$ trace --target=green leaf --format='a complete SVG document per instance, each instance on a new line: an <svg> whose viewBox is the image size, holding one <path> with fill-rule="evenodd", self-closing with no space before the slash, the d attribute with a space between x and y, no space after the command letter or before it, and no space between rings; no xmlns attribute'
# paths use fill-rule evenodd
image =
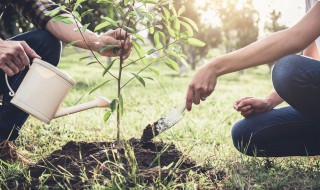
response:
<svg viewBox="0 0 320 190"><path fill-rule="evenodd" d="M152 34L153 34L155 30L153 26L150 26L149 29L149 33Z"/></svg>
<svg viewBox="0 0 320 190"><path fill-rule="evenodd" d="M143 13L145 17L146 17L148 21L152 22L154 17L153 16L153 15L147 12L145 12Z"/></svg>
<svg viewBox="0 0 320 190"><path fill-rule="evenodd" d="M144 19L144 15L139 9L135 9L135 11L141 21L142 20Z"/></svg>
<svg viewBox="0 0 320 190"><path fill-rule="evenodd" d="M169 36L175 37L176 36L174 31L169 25L165 25L169 34L171 35Z"/></svg>
<svg viewBox="0 0 320 190"><path fill-rule="evenodd" d="M55 17L54 17L52 21L55 22L59 21L66 24L72 24L73 23L70 17L68 17L59 15Z"/></svg>
<svg viewBox="0 0 320 190"><path fill-rule="evenodd" d="M119 102L119 100L117 99L116 99L112 100L112 102L110 104L110 108L113 113L115 111L117 106Z"/></svg>
<svg viewBox="0 0 320 190"><path fill-rule="evenodd" d="M144 77L142 78L150 80L154 81L155 80L151 77Z"/></svg>
<svg viewBox="0 0 320 190"><path fill-rule="evenodd" d="M133 28L126 26L123 27L125 28L131 33L136 33L136 30Z"/></svg>
<svg viewBox="0 0 320 190"><path fill-rule="evenodd" d="M127 6L127 5L129 1L130 0L124 0L124 5Z"/></svg>
<svg viewBox="0 0 320 190"><path fill-rule="evenodd" d="M83 13L81 15L82 18L90 13L94 11L94 9L91 9L87 10Z"/></svg>
<svg viewBox="0 0 320 190"><path fill-rule="evenodd" d="M61 10L65 10L66 8L66 6L61 6L56 8L51 11L45 13L45 16L49 16L52 17L56 16L57 13Z"/></svg>
<svg viewBox="0 0 320 190"><path fill-rule="evenodd" d="M168 5L172 4L173 1L171 0L160 0L159 4L161 5L165 5L170 4Z"/></svg>
<svg viewBox="0 0 320 190"><path fill-rule="evenodd" d="M177 15L177 13L173 5L172 8L171 7L173 15L176 17Z"/></svg>
<svg viewBox="0 0 320 190"><path fill-rule="evenodd" d="M160 41L160 33L158 30L156 33L155 31L154 38L154 42L157 49L159 49L163 48L163 46L161 42Z"/></svg>
<svg viewBox="0 0 320 190"><path fill-rule="evenodd" d="M156 74L158 77L160 74L161 73L157 70L151 67L150 66L149 70Z"/></svg>
<svg viewBox="0 0 320 190"><path fill-rule="evenodd" d="M156 49L150 49L147 53L147 55L149 55L154 54L152 53L159 51Z"/></svg>
<svg viewBox="0 0 320 190"><path fill-rule="evenodd" d="M153 34L155 30L154 31L154 26L151 24L153 24L152 21L151 22L147 22L147 26L150 34Z"/></svg>
<svg viewBox="0 0 320 190"><path fill-rule="evenodd" d="M81 22L81 17L79 13L80 12L74 11L72 11L72 14L76 19L77 20Z"/></svg>
<svg viewBox="0 0 320 190"><path fill-rule="evenodd" d="M133 39L132 44L135 50L138 54L143 64L146 64L147 62L145 57L145 53L142 49L140 45L135 41Z"/></svg>
<svg viewBox="0 0 320 190"><path fill-rule="evenodd" d="M206 44L203 42L195 38L188 38L187 41L188 44L194 46L200 47L204 47Z"/></svg>
<svg viewBox="0 0 320 190"><path fill-rule="evenodd" d="M142 2L145 4L157 4L157 1L155 0L146 0Z"/></svg>
<svg viewBox="0 0 320 190"><path fill-rule="evenodd" d="M165 166L161 169L167 170L171 168L173 166L174 162L172 162L167 166Z"/></svg>
<svg viewBox="0 0 320 190"><path fill-rule="evenodd" d="M113 0L98 0L97 3L111 4L113 3Z"/></svg>
<svg viewBox="0 0 320 190"><path fill-rule="evenodd" d="M144 38L140 35L136 33L135 34L131 34L142 42L145 43Z"/></svg>
<svg viewBox="0 0 320 190"><path fill-rule="evenodd" d="M187 34L187 36L192 37L194 33L193 34L193 29L192 28L188 23L181 21L180 20L181 25L182 25L186 28Z"/></svg>
<svg viewBox="0 0 320 190"><path fill-rule="evenodd" d="M102 29L111 25L111 23L106 21L107 22L103 22L97 25L94 30L95 32Z"/></svg>
<svg viewBox="0 0 320 190"><path fill-rule="evenodd" d="M186 21L188 23L198 32L199 29L198 28L196 24L193 20L189 19L190 18L179 16Z"/></svg>
<svg viewBox="0 0 320 190"><path fill-rule="evenodd" d="M123 16L124 18L125 14L124 8L121 8L123 7L118 4L113 3L112 5L119 13L122 18Z"/></svg>
<svg viewBox="0 0 320 190"><path fill-rule="evenodd" d="M131 74L145 87L145 82L143 78L138 75L134 73Z"/></svg>
<svg viewBox="0 0 320 190"><path fill-rule="evenodd" d="M164 7L162 7L163 13L164 13L164 17L166 21L169 21L170 16L170 12L168 11L169 10Z"/></svg>
<svg viewBox="0 0 320 190"><path fill-rule="evenodd" d="M189 66L187 62L184 58L181 57L179 60L187 69Z"/></svg>
<svg viewBox="0 0 320 190"><path fill-rule="evenodd" d="M109 64L107 66L104 70L102 76L106 76L105 75L110 69L113 65L115 61L119 59L118 57L117 59L115 59Z"/></svg>
<svg viewBox="0 0 320 190"><path fill-rule="evenodd" d="M78 42L82 40L75 40L77 41L73 41L67 44L65 47L69 47L74 45Z"/></svg>
<svg viewBox="0 0 320 190"><path fill-rule="evenodd" d="M108 22L112 25L118 27L118 25L116 21L111 18L107 17L102 17L102 19L107 21Z"/></svg>
<svg viewBox="0 0 320 190"><path fill-rule="evenodd" d="M81 33L82 31L84 33L87 29L90 24L91 23L89 23L85 24L81 29Z"/></svg>
<svg viewBox="0 0 320 190"><path fill-rule="evenodd" d="M185 59L180 55L174 51L173 50L169 50L167 53L177 59L182 63L188 68L188 65Z"/></svg>
<svg viewBox="0 0 320 190"><path fill-rule="evenodd" d="M118 111L120 111L120 115L123 116L124 109L123 108L123 98L121 93L119 101L119 106L120 110Z"/></svg>
<svg viewBox="0 0 320 190"><path fill-rule="evenodd" d="M159 31L160 37L160 39L163 45L164 44L166 43L166 35L163 33L165 32Z"/></svg>
<svg viewBox="0 0 320 190"><path fill-rule="evenodd" d="M111 49L116 48L119 46L113 45L105 45L101 47L100 47L98 51L99 53L103 53L101 52Z"/></svg>
<svg viewBox="0 0 320 190"><path fill-rule="evenodd" d="M173 27L176 32L180 32L180 22L178 18L176 16L174 19L174 23Z"/></svg>
<svg viewBox="0 0 320 190"><path fill-rule="evenodd" d="M85 59L91 58L93 56L87 56L79 58L79 61L81 61Z"/></svg>
<svg viewBox="0 0 320 190"><path fill-rule="evenodd" d="M178 11L178 16L179 16L185 12L186 10L185 6L182 6Z"/></svg>
<svg viewBox="0 0 320 190"><path fill-rule="evenodd" d="M170 68L178 72L179 72L180 69L178 64L173 60L167 57L166 57L164 61L165 64Z"/></svg>
<svg viewBox="0 0 320 190"><path fill-rule="evenodd" d="M80 6L81 8L81 3L85 2L87 0L77 0L75 4L74 5L73 10L75 10Z"/></svg>
<svg viewBox="0 0 320 190"><path fill-rule="evenodd" d="M111 81L112 80L107 80L102 83L93 88L89 93L89 95L93 93L95 91L103 86L107 83Z"/></svg>
<svg viewBox="0 0 320 190"><path fill-rule="evenodd" d="M95 61L93 61L86 64L86 66L88 66L99 62Z"/></svg>
<svg viewBox="0 0 320 190"><path fill-rule="evenodd" d="M112 112L111 111L109 108L105 113L104 116L104 122L107 122L110 117Z"/></svg>

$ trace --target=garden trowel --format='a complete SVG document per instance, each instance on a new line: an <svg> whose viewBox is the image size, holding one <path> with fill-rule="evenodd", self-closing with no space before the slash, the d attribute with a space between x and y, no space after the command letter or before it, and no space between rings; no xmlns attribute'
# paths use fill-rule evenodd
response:
<svg viewBox="0 0 320 190"><path fill-rule="evenodd" d="M179 108L175 108L166 114L164 115L157 121L152 124L150 124L144 129L143 134L141 138L140 143L144 143L149 141L152 139L156 136L170 128L180 121L183 117L182 113L183 113L186 108L186 105L184 101L183 103Z"/></svg>

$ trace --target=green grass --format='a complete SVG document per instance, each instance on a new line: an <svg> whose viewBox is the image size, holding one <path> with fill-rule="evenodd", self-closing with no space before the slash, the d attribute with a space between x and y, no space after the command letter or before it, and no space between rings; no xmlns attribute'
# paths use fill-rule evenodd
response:
<svg viewBox="0 0 320 190"><path fill-rule="evenodd" d="M235 73L219 78L215 91L207 100L198 106L194 106L192 112L186 112L183 119L171 129L160 135L157 139L167 142L173 142L178 148L187 153L190 149L189 156L203 166L211 166L218 170L225 171L227 176L224 180L218 183L218 187L222 189L314 189L320 187L319 160L315 157L310 158L306 157L283 158L271 159L273 163L271 168L265 168L266 160L262 158L253 158L242 155L233 147L230 133L232 125L241 118L240 114L233 110L232 105L236 100L246 96L265 97L272 89L268 66L261 66L247 70L243 74ZM116 118L114 113L107 123L103 122L104 109L93 109L51 121L51 125L46 125L33 118L29 119L21 131L21 134L17 142L19 151L35 162L41 158L46 156L63 145L70 140L79 141L111 141L116 139ZM136 79L123 90L124 105L125 111L122 120L122 130L121 134L123 139L140 138L143 130L146 125L155 121L163 114L180 105L184 100L187 87L193 72L189 72L179 76L173 71L159 64L154 66L162 73L159 77L155 77L153 73L147 72L141 76L153 76L155 81L147 80L145 89ZM95 95L105 96L111 100L116 97L116 82L111 82L88 96L88 92L96 85L111 77L102 77L102 69L97 65L85 66L85 61L79 62L79 58L85 56L87 53L76 53L71 49L67 49L59 67L69 73L77 83L76 87L70 92L63 105L68 106L75 104L82 97L81 103L93 99ZM7 180L24 170L20 166L15 164L11 167L0 168L0 184L5 185ZM193 181L184 184L186 189L193 189ZM131 67L133 71L137 71L143 66L135 65ZM203 182L202 188L207 189L212 185ZM129 79L128 73L124 73L124 81ZM92 189L99 189L102 187L96 184ZM116 68L110 71L116 74ZM28 171L24 171L24 175L28 175Z"/></svg>

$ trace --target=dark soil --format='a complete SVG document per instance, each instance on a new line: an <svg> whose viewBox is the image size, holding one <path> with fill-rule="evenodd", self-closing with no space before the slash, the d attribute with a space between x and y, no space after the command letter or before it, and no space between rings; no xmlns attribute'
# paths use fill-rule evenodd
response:
<svg viewBox="0 0 320 190"><path fill-rule="evenodd" d="M143 134L140 141L142 143L148 142L149 141L159 134L157 130L156 131L157 122L156 122L152 124L148 124L147 127L143 130Z"/></svg>
<svg viewBox="0 0 320 190"><path fill-rule="evenodd" d="M107 186L106 179L113 181L108 184L117 182L122 187L134 187L134 184L138 184L155 185L155 181L161 179L162 184L174 180L177 182L185 182L187 178L190 179L190 172L192 169L195 181L200 175L205 175L207 179L214 183L218 180L222 180L225 176L225 172L213 172L214 170L203 169L197 166L195 162L186 157L172 144L166 144L162 142L148 142L141 145L138 139L130 139L127 143L123 143L121 146L115 144L115 142L69 142L60 149L55 151L46 158L41 160L37 163L29 168L32 179L30 187L32 190L45 185L51 188L55 188L60 189L59 185L71 187L73 189L84 189L95 183L99 183Z"/></svg>

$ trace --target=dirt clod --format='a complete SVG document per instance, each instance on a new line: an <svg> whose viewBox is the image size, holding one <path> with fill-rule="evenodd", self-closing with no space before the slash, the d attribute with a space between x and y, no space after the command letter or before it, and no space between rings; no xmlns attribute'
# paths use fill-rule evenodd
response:
<svg viewBox="0 0 320 190"><path fill-rule="evenodd" d="M152 124L148 124L147 127L143 130L143 134L140 141L142 143L148 142L149 141L159 134L157 130L156 131L157 122L156 122Z"/></svg>

